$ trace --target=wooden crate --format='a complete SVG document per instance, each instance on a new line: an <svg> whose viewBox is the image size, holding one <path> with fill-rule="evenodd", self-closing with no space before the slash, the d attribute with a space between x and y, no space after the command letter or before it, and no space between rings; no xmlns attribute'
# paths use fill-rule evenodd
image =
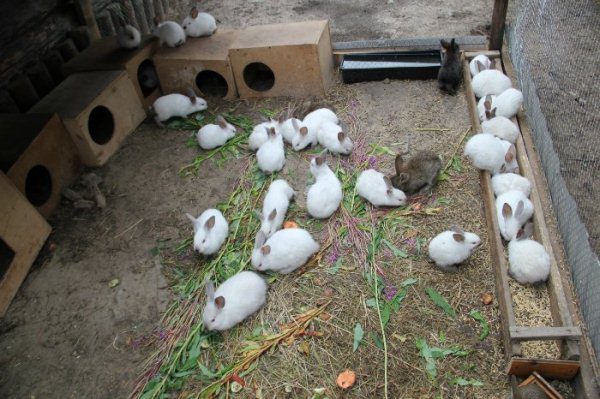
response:
<svg viewBox="0 0 600 399"><path fill-rule="evenodd" d="M0 114L0 169L5 172L16 187L44 217L48 218L60 202L63 189L71 185L79 174L83 166L77 150L70 135L57 115L31 114Z"/></svg>
<svg viewBox="0 0 600 399"><path fill-rule="evenodd" d="M133 83L138 96L142 102L147 111L154 101L162 94L160 85L158 85L152 90L142 88L139 78L140 68L144 68L148 66L152 66L152 58L158 47L158 41L155 37L147 35L142 37L142 41L137 49L123 49L118 46L115 36L106 37L96 41L89 47L70 60L63 66L63 70L66 75L82 72L120 70L125 70Z"/></svg>
<svg viewBox="0 0 600 399"><path fill-rule="evenodd" d="M80 73L71 75L49 94L31 109L28 113L57 113L70 133L82 159L85 165L92 166L98 166L104 164L112 154L116 152L123 141L146 117L142 104L138 97L133 84L125 71L101 71Z"/></svg>
<svg viewBox="0 0 600 399"><path fill-rule="evenodd" d="M241 31L229 52L238 91L241 98L282 96L304 97L309 96L324 96L333 82L333 56L330 37L329 24L327 20L252 26Z"/></svg>
<svg viewBox="0 0 600 399"><path fill-rule="evenodd" d="M215 96L230 99L237 98L237 91L229 56L229 48L238 35L238 31L232 30L219 30L213 35L208 37L194 38L187 38L185 45L177 48L170 48L164 47L157 51L153 59L159 76L164 93L181 93L190 87L196 88L205 97Z"/></svg>
<svg viewBox="0 0 600 399"><path fill-rule="evenodd" d="M45 220L1 171L0 174L0 301L0 317L4 316L11 302L27 274L31 266L51 231L51 227Z"/></svg>

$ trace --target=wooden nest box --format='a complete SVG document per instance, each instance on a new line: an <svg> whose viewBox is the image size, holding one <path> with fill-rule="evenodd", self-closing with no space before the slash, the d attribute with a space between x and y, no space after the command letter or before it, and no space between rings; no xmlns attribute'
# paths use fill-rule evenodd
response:
<svg viewBox="0 0 600 399"><path fill-rule="evenodd" d="M119 70L126 71L145 110L149 109L152 104L161 94L161 90L158 77L152 59L153 55L158 48L158 40L152 36L144 36L137 49L124 49L119 47L115 36L109 36L96 41L89 47L64 64L63 69L65 75L83 72Z"/></svg>
<svg viewBox="0 0 600 399"><path fill-rule="evenodd" d="M188 38L183 46L176 48L170 48L164 47L157 51L153 59L156 67L163 91L168 94L173 93L184 93L187 88L192 87L197 89L201 96L233 99L237 97L237 91L229 56L229 48L238 35L238 31L220 29L213 35L208 37Z"/></svg>
<svg viewBox="0 0 600 399"><path fill-rule="evenodd" d="M283 96L303 97L310 96L325 96L333 81L333 67L334 63L331 44L329 25L327 20L252 26L241 31L229 50L229 54L240 98Z"/></svg>
<svg viewBox="0 0 600 399"><path fill-rule="evenodd" d="M118 148L127 136L145 119L146 115L133 84L126 71L100 71L72 74L30 110L29 113L57 113L71 135L84 164L90 166L102 166Z"/></svg>
<svg viewBox="0 0 600 399"><path fill-rule="evenodd" d="M70 135L57 115L29 114L0 114L0 168L8 177L16 187L43 216L48 218L60 202L62 191L73 183L82 169L82 163L77 150Z"/></svg>

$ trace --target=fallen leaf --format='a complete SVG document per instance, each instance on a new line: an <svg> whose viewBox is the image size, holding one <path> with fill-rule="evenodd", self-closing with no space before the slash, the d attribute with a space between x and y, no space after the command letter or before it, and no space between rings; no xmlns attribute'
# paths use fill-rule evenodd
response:
<svg viewBox="0 0 600 399"><path fill-rule="evenodd" d="M331 287L327 287L324 291L324 295L328 297L332 297L335 293L335 292Z"/></svg>
<svg viewBox="0 0 600 399"><path fill-rule="evenodd" d="M240 376L236 374L232 374L229 378L233 381L238 384L242 387L246 386L245 385L245 381Z"/></svg>
<svg viewBox="0 0 600 399"><path fill-rule="evenodd" d="M308 342L304 341L298 346L298 350L299 352L304 354L307 356L311 355L310 354L310 348L308 344Z"/></svg>
<svg viewBox="0 0 600 399"><path fill-rule="evenodd" d="M113 288L119 285L120 281L118 278L116 278L109 281L108 286L109 288Z"/></svg>
<svg viewBox="0 0 600 399"><path fill-rule="evenodd" d="M284 229L293 228L298 228L298 224L296 222L292 221L286 221L283 223L283 227Z"/></svg>
<svg viewBox="0 0 600 399"><path fill-rule="evenodd" d="M358 349L359 345L362 340L364 336L364 331L360 323L357 323L354 329L353 350L354 353Z"/></svg>
<svg viewBox="0 0 600 399"><path fill-rule="evenodd" d="M420 203L417 203L413 204L413 208L416 212L417 211L421 210L422 206Z"/></svg>
<svg viewBox="0 0 600 399"><path fill-rule="evenodd" d="M343 389L347 389L353 386L356 380L356 374L351 370L347 369L338 375L336 382L339 387Z"/></svg>
<svg viewBox="0 0 600 399"><path fill-rule="evenodd" d="M284 391L287 393L291 393L292 391L292 387L289 385L287 383L284 387Z"/></svg>
<svg viewBox="0 0 600 399"><path fill-rule="evenodd" d="M317 395L323 395L325 392L325 388L321 387L317 388L315 388L313 389L313 393Z"/></svg>
<svg viewBox="0 0 600 399"><path fill-rule="evenodd" d="M318 316L322 320L326 321L330 319L332 317L331 314L327 313L328 312L324 312Z"/></svg>
<svg viewBox="0 0 600 399"><path fill-rule="evenodd" d="M489 305L493 303L493 295L490 293L485 293L481 295L481 300L484 305Z"/></svg>
<svg viewBox="0 0 600 399"><path fill-rule="evenodd" d="M401 342L404 343L407 339L407 337L403 335L400 335L396 333L395 333L391 336L397 339Z"/></svg>

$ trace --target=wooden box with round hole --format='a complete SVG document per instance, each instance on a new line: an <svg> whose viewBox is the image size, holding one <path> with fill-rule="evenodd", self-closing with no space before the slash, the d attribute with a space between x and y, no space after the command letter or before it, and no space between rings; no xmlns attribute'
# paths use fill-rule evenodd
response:
<svg viewBox="0 0 600 399"><path fill-rule="evenodd" d="M230 46L236 39L238 31L218 29L215 34L209 37L193 38L188 38L183 46L176 48L162 48L157 51L153 59L164 94L177 93L183 93L187 88L192 87L203 97L207 98L214 97L230 99L237 98L237 92L228 52Z"/></svg>
<svg viewBox="0 0 600 399"><path fill-rule="evenodd" d="M4 315L24 279L51 231L51 227L46 221L11 182L4 173L0 172L0 299L0 318Z"/></svg>
<svg viewBox="0 0 600 399"><path fill-rule="evenodd" d="M330 37L329 24L327 20L323 20L247 27L239 33L236 40L231 46L229 53L237 88L240 98L283 96L303 97L310 96L325 96L334 79L334 63Z"/></svg>
<svg viewBox="0 0 600 399"><path fill-rule="evenodd" d="M143 36L139 47L135 49L123 49L118 46L115 36L106 37L96 41L89 47L64 64L63 68L65 75L82 72L113 70L125 70L134 84L135 89L147 112L154 101L162 94L161 89L152 58L159 46L158 40L152 36L147 35Z"/></svg>
<svg viewBox="0 0 600 399"><path fill-rule="evenodd" d="M69 132L85 165L90 166L99 166L104 164L118 149L127 136L145 119L146 115L141 102L129 77L125 71L100 71L73 74L69 76L58 86L31 109L28 113L58 113L66 128Z"/></svg>
<svg viewBox="0 0 600 399"><path fill-rule="evenodd" d="M0 168L11 180L16 187L43 216L48 218L61 201L61 191L73 183L78 176L83 166L77 150L70 135L57 115L33 114L0 114Z"/></svg>

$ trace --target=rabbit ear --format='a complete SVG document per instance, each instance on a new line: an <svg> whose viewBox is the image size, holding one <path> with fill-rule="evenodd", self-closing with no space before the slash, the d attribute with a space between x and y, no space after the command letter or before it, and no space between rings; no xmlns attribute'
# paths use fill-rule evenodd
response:
<svg viewBox="0 0 600 399"><path fill-rule="evenodd" d="M455 38L452 38L451 41L450 45L453 50L457 50L458 48L458 47L455 41Z"/></svg>
<svg viewBox="0 0 600 399"><path fill-rule="evenodd" d="M502 214L504 218L505 219L507 219L513 216L512 208L508 203L504 203L502 210Z"/></svg>
<svg viewBox="0 0 600 399"><path fill-rule="evenodd" d="M464 233L463 229L457 226L452 226L450 230L456 233L464 235Z"/></svg>
<svg viewBox="0 0 600 399"><path fill-rule="evenodd" d="M273 209L270 213L268 217L269 222L270 221L273 221L277 215L277 209Z"/></svg>
<svg viewBox="0 0 600 399"><path fill-rule="evenodd" d="M399 175L402 171L403 161L402 156L401 154L397 154L395 160L395 166L396 174Z"/></svg>
<svg viewBox="0 0 600 399"><path fill-rule="evenodd" d="M495 118L496 116L496 112L497 108L495 106L490 112L490 114L491 118Z"/></svg>
<svg viewBox="0 0 600 399"><path fill-rule="evenodd" d="M192 104L195 104L197 100L196 94L195 94L194 90L190 87L188 87L186 91L186 93L190 100Z"/></svg>
<svg viewBox="0 0 600 399"><path fill-rule="evenodd" d="M308 128L305 126L299 129L299 131L300 135L302 136L306 136L308 133Z"/></svg>
<svg viewBox="0 0 600 399"><path fill-rule="evenodd" d="M478 72L480 72L486 69L482 62L478 60L476 60L476 67L478 68L476 68Z"/></svg>
<svg viewBox="0 0 600 399"><path fill-rule="evenodd" d="M296 118L292 118L292 126L295 131L298 131L300 129Z"/></svg>
<svg viewBox="0 0 600 399"><path fill-rule="evenodd" d="M210 230L214 227L215 223L215 216L213 215L205 222L204 226L206 230Z"/></svg>
<svg viewBox="0 0 600 399"><path fill-rule="evenodd" d="M516 209L514 213L515 217L520 217L523 212L524 208L524 202L521 200L520 200L517 205Z"/></svg>
<svg viewBox="0 0 600 399"><path fill-rule="evenodd" d="M484 102L484 106L486 110L491 110L492 100L492 99L491 95L487 95L485 98Z"/></svg>
<svg viewBox="0 0 600 399"><path fill-rule="evenodd" d="M271 250L271 247L269 245L265 245L261 247L261 251L262 255L266 255L270 254Z"/></svg>
<svg viewBox="0 0 600 399"><path fill-rule="evenodd" d="M205 282L205 292L207 297L209 301L213 300L215 291L214 283L210 280L208 278Z"/></svg>
<svg viewBox="0 0 600 399"><path fill-rule="evenodd" d="M268 130L268 135L271 137L275 137L277 135L276 131L274 127L270 127Z"/></svg>
<svg viewBox="0 0 600 399"><path fill-rule="evenodd" d="M391 181L389 177L387 176L383 176L384 183L386 184L387 192L388 195L391 195L393 191L393 186Z"/></svg>
<svg viewBox="0 0 600 399"><path fill-rule="evenodd" d="M409 181L410 177L409 173L405 172L402 172L398 174L399 181L402 183L405 183Z"/></svg>
<svg viewBox="0 0 600 399"><path fill-rule="evenodd" d="M345 139L345 135L343 131L340 131L337 136L339 142L342 143L343 143Z"/></svg>
<svg viewBox="0 0 600 399"><path fill-rule="evenodd" d="M487 110L485 112L485 116L487 120L489 120L493 118L491 111Z"/></svg>
<svg viewBox="0 0 600 399"><path fill-rule="evenodd" d="M156 26L158 26L160 24L160 20L156 15L153 20L153 21L155 25Z"/></svg>
<svg viewBox="0 0 600 399"><path fill-rule="evenodd" d="M226 129L227 127L227 123L223 116L219 115L218 115L216 119L217 124L223 129Z"/></svg>
<svg viewBox="0 0 600 399"><path fill-rule="evenodd" d="M187 218L192 222L194 230L195 232L198 228L198 220L191 215L192 214L186 213Z"/></svg>
<svg viewBox="0 0 600 399"><path fill-rule="evenodd" d="M218 309L220 310L224 308L225 304L225 299L223 296L219 296L214 299L214 302L217 308Z"/></svg>
<svg viewBox="0 0 600 399"><path fill-rule="evenodd" d="M442 39L441 41L440 39L440 43L443 48L447 50L450 46L450 45L446 40Z"/></svg>
<svg viewBox="0 0 600 399"><path fill-rule="evenodd" d="M198 15L198 11L197 7L193 7L191 10L190 15L192 18L196 19Z"/></svg>
<svg viewBox="0 0 600 399"><path fill-rule="evenodd" d="M515 146L511 144L511 145L505 155L505 162L511 162L514 160L516 155L516 151Z"/></svg>
<svg viewBox="0 0 600 399"><path fill-rule="evenodd" d="M283 124L285 122L286 118L285 112L284 114L283 112L279 115L278 120L278 122L279 124Z"/></svg>
<svg viewBox="0 0 600 399"><path fill-rule="evenodd" d="M266 239L265 233L263 231L259 231L255 239L255 248L259 248L260 247L265 243Z"/></svg>
<svg viewBox="0 0 600 399"><path fill-rule="evenodd" d="M318 155L314 158L317 166L320 166L324 164L326 159L325 158L327 153L327 149L325 149Z"/></svg>
<svg viewBox="0 0 600 399"><path fill-rule="evenodd" d="M464 238L464 234L457 233L453 233L453 239L457 242L463 242L465 237Z"/></svg>

